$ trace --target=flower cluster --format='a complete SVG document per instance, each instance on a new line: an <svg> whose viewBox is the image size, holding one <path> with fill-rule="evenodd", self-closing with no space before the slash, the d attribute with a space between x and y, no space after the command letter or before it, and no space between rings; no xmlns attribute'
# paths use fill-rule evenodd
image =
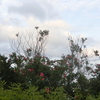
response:
<svg viewBox="0 0 100 100"><path fill-rule="evenodd" d="M44 75L44 73L41 72L40 75L42 78Z"/></svg>
<svg viewBox="0 0 100 100"><path fill-rule="evenodd" d="M35 70L31 68L27 70L31 72Z"/></svg>
<svg viewBox="0 0 100 100"><path fill-rule="evenodd" d="M50 91L50 88L48 88L46 89L47 93L48 95Z"/></svg>

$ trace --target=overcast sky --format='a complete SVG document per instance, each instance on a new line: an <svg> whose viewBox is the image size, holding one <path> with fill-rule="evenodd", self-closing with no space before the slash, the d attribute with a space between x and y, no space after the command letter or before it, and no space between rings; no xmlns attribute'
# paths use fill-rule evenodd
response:
<svg viewBox="0 0 100 100"><path fill-rule="evenodd" d="M67 34L71 34L75 36L83 36L88 38L87 45L99 49L100 39L100 0L0 0L0 53L3 54L7 55L11 53L13 51L11 47L9 42L9 38L15 38L16 33L21 32L19 33L23 33L27 31L25 30L34 30L35 25L36 26L39 26L40 29L45 29L49 30L49 38L48 43L46 49L46 55L48 55L52 57L59 57L63 54L67 54Z"/></svg>

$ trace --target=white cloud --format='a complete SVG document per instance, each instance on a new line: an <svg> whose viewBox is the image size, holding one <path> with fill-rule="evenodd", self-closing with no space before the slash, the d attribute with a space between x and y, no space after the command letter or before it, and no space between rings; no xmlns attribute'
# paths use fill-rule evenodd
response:
<svg viewBox="0 0 100 100"><path fill-rule="evenodd" d="M75 11L82 9L83 11L86 10L91 10L95 8L99 9L100 7L99 8L100 2L99 0L53 0L52 2L54 3L51 3L57 7L55 8L57 8L62 11L68 10L72 11L70 10Z"/></svg>
<svg viewBox="0 0 100 100"><path fill-rule="evenodd" d="M0 40L2 42L8 42L9 46L10 45L9 38L16 38L16 36L15 36L17 32L22 33L26 33L27 31L29 32L30 30L33 31L35 26L39 26L41 30L45 30L46 29L50 31L49 38L46 48L46 54L51 56L55 55L53 56L57 57L61 56L62 52L63 54L65 50L66 52L66 38L65 34L66 35L68 30L70 29L70 25L68 24L63 20L59 20L49 21L41 22L33 17L30 17L26 18L26 25L29 27L22 27L18 26L20 27L16 26L4 25L1 24L0 31L1 29ZM5 52L5 50L3 50L4 46L3 47L1 42L0 46L1 45L3 51ZM52 55L51 53L52 51Z"/></svg>
<svg viewBox="0 0 100 100"><path fill-rule="evenodd" d="M40 4L35 0L30 2L30 0L27 1L29 2L23 2L23 4L22 5L18 7L14 6L10 6L8 10L10 12L17 13L25 16L29 16L34 15L36 18L45 19L45 15L46 15L44 10Z"/></svg>
<svg viewBox="0 0 100 100"><path fill-rule="evenodd" d="M55 21L46 21L41 27L42 29L45 28L49 30L50 31L48 44L47 45L47 54L52 55L50 56L60 57L62 54L67 53L67 48L66 47L67 43L67 39L66 34L68 34L68 30L70 29L70 25L65 22L66 21L61 20L57 20Z"/></svg>
<svg viewBox="0 0 100 100"><path fill-rule="evenodd" d="M2 5L2 0L0 0L0 5Z"/></svg>
<svg viewBox="0 0 100 100"><path fill-rule="evenodd" d="M15 38L15 34L18 32L23 33L21 32L26 33L26 30L33 31L35 26L39 26L41 30L46 29L50 31L49 38L49 40L46 48L47 50L46 54L49 55L57 57L60 57L62 53L63 54L66 54L67 52L67 37L66 37L70 30L74 36L78 35L83 34L87 37L93 37L86 43L88 44L92 46L93 46L98 43L97 38L99 41L99 34L100 30L99 26L100 24L98 18L99 20L99 15L100 9L99 4L100 6L100 1L98 0L8 0L2 0L2 3L1 0L0 1L0 50L2 50L2 53L5 52L7 53L7 49L8 49L8 51L12 50L8 48L5 50L5 45L6 47L9 43L9 38ZM91 39L93 38L96 38L96 40ZM94 45L93 43L94 41Z"/></svg>
<svg viewBox="0 0 100 100"><path fill-rule="evenodd" d="M46 2L42 1L44 2L40 2L37 0L33 0L35 1L29 0L28 1L26 0L22 1L19 2L21 2L20 6L15 5L17 6L13 5L11 7L11 4L8 8L9 13L15 13L16 15L16 13L20 15L24 15L22 16L27 17L33 16L37 19L41 20L39 21L44 21L50 19L48 20L52 19L51 20L56 18L60 18L58 17L59 15L55 9L54 8L52 4L49 3L51 2L44 1Z"/></svg>

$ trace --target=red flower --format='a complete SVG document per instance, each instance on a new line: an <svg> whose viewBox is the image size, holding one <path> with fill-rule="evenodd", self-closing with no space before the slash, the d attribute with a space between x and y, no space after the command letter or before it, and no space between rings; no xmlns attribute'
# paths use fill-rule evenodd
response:
<svg viewBox="0 0 100 100"><path fill-rule="evenodd" d="M28 69L28 71L34 71L34 69Z"/></svg>
<svg viewBox="0 0 100 100"><path fill-rule="evenodd" d="M50 88L48 88L46 89L47 93L48 95L50 91Z"/></svg>
<svg viewBox="0 0 100 100"><path fill-rule="evenodd" d="M66 65L70 66L70 63L69 63Z"/></svg>
<svg viewBox="0 0 100 100"><path fill-rule="evenodd" d="M44 80L44 78L41 79Z"/></svg>
<svg viewBox="0 0 100 100"><path fill-rule="evenodd" d="M36 55L36 57L39 57L39 55Z"/></svg>
<svg viewBox="0 0 100 100"><path fill-rule="evenodd" d="M65 74L62 76L66 77L66 74Z"/></svg>
<svg viewBox="0 0 100 100"><path fill-rule="evenodd" d="M96 69L99 71L100 71L100 69Z"/></svg>
<svg viewBox="0 0 100 100"><path fill-rule="evenodd" d="M55 60L54 63L56 62Z"/></svg>
<svg viewBox="0 0 100 100"><path fill-rule="evenodd" d="M28 58L24 58L24 60L28 60Z"/></svg>
<svg viewBox="0 0 100 100"><path fill-rule="evenodd" d="M43 58L46 58L44 55Z"/></svg>
<svg viewBox="0 0 100 100"><path fill-rule="evenodd" d="M43 74L41 71L40 76L44 76L44 72Z"/></svg>
<svg viewBox="0 0 100 100"><path fill-rule="evenodd" d="M95 74L96 74L96 72L92 72Z"/></svg>
<svg viewBox="0 0 100 100"><path fill-rule="evenodd" d="M85 56L88 57L88 55Z"/></svg>
<svg viewBox="0 0 100 100"><path fill-rule="evenodd" d="M63 61L65 63L68 61Z"/></svg>
<svg viewBox="0 0 100 100"><path fill-rule="evenodd" d="M34 60L31 61L34 62Z"/></svg>
<svg viewBox="0 0 100 100"><path fill-rule="evenodd" d="M50 91L50 88L47 88L46 91Z"/></svg>
<svg viewBox="0 0 100 100"><path fill-rule="evenodd" d="M22 72L22 70L19 71Z"/></svg>

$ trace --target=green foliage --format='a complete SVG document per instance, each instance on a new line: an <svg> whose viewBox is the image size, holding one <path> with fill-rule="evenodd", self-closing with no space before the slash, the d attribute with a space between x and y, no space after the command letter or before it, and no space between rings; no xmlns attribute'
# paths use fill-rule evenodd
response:
<svg viewBox="0 0 100 100"><path fill-rule="evenodd" d="M9 88L11 89L3 90L3 92L1 87L0 90L0 100L42 100L40 99L45 100L68 100L66 98L66 94L62 91L65 91L61 88L57 88L56 90L50 89L50 91L45 90L48 88L46 86L45 89L43 89L39 91L38 92L38 87L33 86L29 86L29 88L25 90L22 90L21 85L22 84L14 84Z"/></svg>
<svg viewBox="0 0 100 100"><path fill-rule="evenodd" d="M16 78L18 76L16 72L15 74L13 68L11 68L11 64L9 60L8 62L8 58L3 55L0 55L0 80L5 81L6 81L5 88L7 88L9 84L10 85L12 83L16 82L17 81Z"/></svg>

